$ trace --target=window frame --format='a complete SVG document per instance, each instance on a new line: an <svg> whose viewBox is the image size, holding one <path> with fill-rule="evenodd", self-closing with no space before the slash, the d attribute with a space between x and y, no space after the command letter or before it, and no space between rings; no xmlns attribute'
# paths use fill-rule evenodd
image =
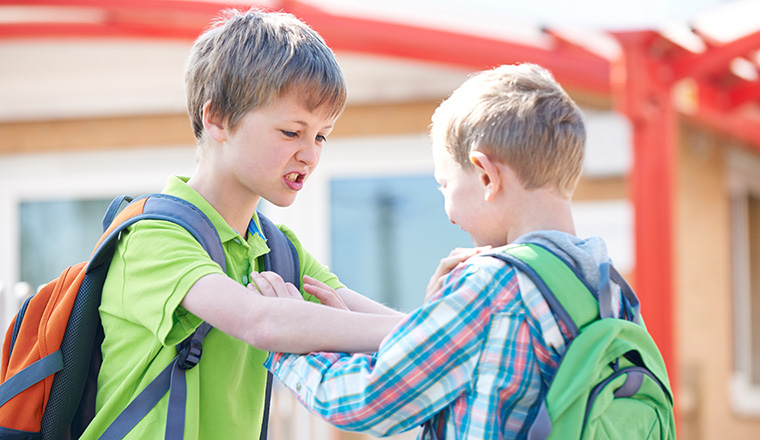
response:
<svg viewBox="0 0 760 440"><path fill-rule="evenodd" d="M194 146L184 145L116 150L7 155L0 162L0 242L4 244L0 249L0 279L5 289L0 306L0 322L8 324L17 310L12 292L17 283L25 280L20 280L20 233L19 216L21 203L26 202L66 199L85 199L110 197L114 194L125 194L136 196L150 192L158 192L163 188L170 174L191 174L195 167ZM54 223L49 232L54 240Z"/></svg>
<svg viewBox="0 0 760 440"><path fill-rule="evenodd" d="M740 415L753 416L760 416L760 383L753 385L751 380L753 366L752 355L752 345L751 282L749 234L749 196L760 198L760 158L739 149L730 149L728 153L727 170L731 217L731 250L732 262L731 267L734 325L733 333L734 343L733 368L730 386L731 402L735 411ZM756 300L760 300L760 292L758 292Z"/></svg>

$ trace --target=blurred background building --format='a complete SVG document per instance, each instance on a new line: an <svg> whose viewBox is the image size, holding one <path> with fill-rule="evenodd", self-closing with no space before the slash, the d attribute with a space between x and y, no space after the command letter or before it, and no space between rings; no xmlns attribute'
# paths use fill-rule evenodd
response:
<svg viewBox="0 0 760 440"><path fill-rule="evenodd" d="M427 128L434 108L472 72L507 63L532 62L548 67L584 110L589 128L588 155L573 207L579 236L600 235L608 242L615 265L628 277L642 300L647 323L668 363L676 397L679 439L760 438L760 66L760 1L535 1L439 0L364 2L341 0L198 1L186 0L0 0L0 321L5 325L16 312L20 299L73 263L86 259L99 234L101 214L113 196L160 191L169 174L193 174L194 142L184 103L182 71L191 43L222 8L255 6L291 12L318 31L335 51L348 81L349 103L324 149L321 165L293 206L284 210L266 204L260 208L271 217L292 227L310 250L352 288L404 311L421 304L429 275L452 247L470 245L467 235L448 223L433 176ZM280 389L273 408L273 439L358 439L360 435L340 432L311 417Z"/></svg>

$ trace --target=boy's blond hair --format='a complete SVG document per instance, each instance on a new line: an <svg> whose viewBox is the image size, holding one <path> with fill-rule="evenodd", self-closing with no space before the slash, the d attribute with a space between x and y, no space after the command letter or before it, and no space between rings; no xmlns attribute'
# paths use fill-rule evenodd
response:
<svg viewBox="0 0 760 440"><path fill-rule="evenodd" d="M268 104L286 93L295 93L309 111L323 111L330 117L340 115L347 99L345 80L333 53L318 34L294 16L284 13L270 13L252 9L244 13L237 10L225 10L213 25L196 40L186 64L185 79L188 110L196 139L200 142L204 133L202 117L204 103L211 101L210 109L233 129L246 113Z"/></svg>
<svg viewBox="0 0 760 440"><path fill-rule="evenodd" d="M505 65L473 75L437 108L433 116L431 130L432 141L442 143L459 165L466 169L472 167L469 157L471 151L479 150L510 166L526 189L554 188L567 198L571 197L581 173L586 137L582 112L547 70L532 64L515 65Z"/></svg>

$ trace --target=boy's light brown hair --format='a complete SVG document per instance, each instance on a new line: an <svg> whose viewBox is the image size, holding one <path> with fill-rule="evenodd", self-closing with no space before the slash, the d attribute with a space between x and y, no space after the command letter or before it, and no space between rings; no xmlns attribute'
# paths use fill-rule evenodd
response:
<svg viewBox="0 0 760 440"><path fill-rule="evenodd" d="M433 141L442 143L459 165L466 169L473 167L469 157L471 151L478 150L510 166L526 189L553 188L566 198L571 197L581 173L586 139L585 127L581 111L548 71L534 64L502 65L476 74L470 78L439 106L432 119L431 134Z"/></svg>
<svg viewBox="0 0 760 440"><path fill-rule="evenodd" d="M203 106L210 100L210 109L234 130L242 117L247 113L272 102L287 93L295 93L307 110L325 112L328 117L338 116L345 106L346 98L345 79L333 53L318 34L294 16L284 13L271 13L252 9L244 13L238 10L227 10L196 40L186 64L185 81L188 109L195 137L200 142L203 137Z"/></svg>

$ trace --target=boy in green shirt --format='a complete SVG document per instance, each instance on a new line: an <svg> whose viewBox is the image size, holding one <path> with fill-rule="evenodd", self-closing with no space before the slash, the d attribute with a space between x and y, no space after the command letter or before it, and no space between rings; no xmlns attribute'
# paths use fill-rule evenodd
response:
<svg viewBox="0 0 760 440"><path fill-rule="evenodd" d="M279 301L253 294L246 288L259 268L258 258L269 251L255 210L261 197L278 206L290 206L317 164L324 144L346 102L345 81L333 55L319 35L289 14L231 11L197 39L188 60L185 77L189 112L198 147L198 167L191 178L170 177L164 190L193 204L208 216L222 239L227 267L226 274L184 228L167 221L147 220L136 223L123 234L106 279L100 311L105 337L102 347L103 362L98 379L97 414L82 438L98 438L133 399L176 355L175 345L188 337L203 320L214 327L204 340L202 362L185 373L188 382L184 438L258 438L262 420L266 371L262 366L269 350L303 353L313 351L376 351L381 340L399 320L401 315L342 286L335 275L303 249L293 231L280 227L298 251L301 273L335 289L338 297L328 297L304 282L304 291L292 293L312 301ZM163 438L168 399L166 395L129 433L128 438ZM319 305L309 292L324 302L342 302L350 311Z"/></svg>

